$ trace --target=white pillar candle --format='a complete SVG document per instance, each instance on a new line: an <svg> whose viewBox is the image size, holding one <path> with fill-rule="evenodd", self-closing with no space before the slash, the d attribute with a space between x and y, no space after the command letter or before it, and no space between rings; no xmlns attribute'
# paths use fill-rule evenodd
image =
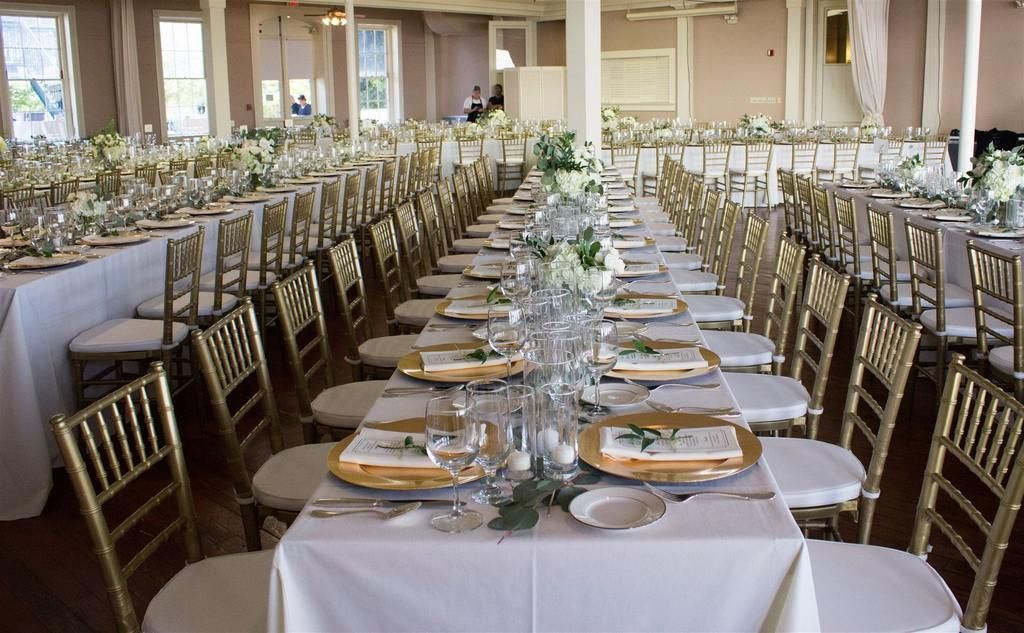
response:
<svg viewBox="0 0 1024 633"><path fill-rule="evenodd" d="M574 448L566 444L560 444L552 449L550 453L551 459L556 463L564 465L571 464L575 458L576 454Z"/></svg>
<svg viewBox="0 0 1024 633"><path fill-rule="evenodd" d="M549 428L542 431L538 436L538 447L542 453L550 450L557 446L559 439L557 429Z"/></svg>
<svg viewBox="0 0 1024 633"><path fill-rule="evenodd" d="M516 450L510 455L507 461L507 467L510 471L517 472L528 470L531 465L531 455L525 452Z"/></svg>

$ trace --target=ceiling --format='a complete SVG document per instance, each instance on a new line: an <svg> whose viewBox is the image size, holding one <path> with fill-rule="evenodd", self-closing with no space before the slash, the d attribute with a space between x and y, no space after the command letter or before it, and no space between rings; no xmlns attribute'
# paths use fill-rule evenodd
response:
<svg viewBox="0 0 1024 633"><path fill-rule="evenodd" d="M508 17L519 17L543 20L564 18L566 2L582 2L586 0L357 0L355 4L357 8L381 8L477 14ZM709 0L689 0L689 2L678 0L602 0L602 10L606 11L663 8L681 8L685 5L693 5L700 4ZM343 6L344 0L300 0L302 5Z"/></svg>

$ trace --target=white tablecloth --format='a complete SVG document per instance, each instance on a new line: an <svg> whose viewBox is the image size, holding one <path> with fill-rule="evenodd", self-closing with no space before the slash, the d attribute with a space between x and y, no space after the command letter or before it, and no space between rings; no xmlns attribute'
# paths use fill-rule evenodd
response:
<svg viewBox="0 0 1024 633"><path fill-rule="evenodd" d="M502 533L485 528L452 536L431 529L427 521L439 508L423 508L383 524L375 516L317 519L304 510L276 548L270 591L269 627L275 631L603 631L615 630L734 631L816 631L820 625L805 542L781 496L770 502L745 502L721 498L695 500L686 505L670 505L663 520L634 532L607 532L582 526L556 507L531 531L512 534L499 543ZM752 491L778 490L764 460L743 474L698 488ZM422 415L428 396L378 400L366 421L386 421ZM687 404L702 406L736 405L719 371L707 378L724 386L700 393L677 390L664 398L685 398ZM313 496L395 496L353 487L327 474ZM419 344L470 340L469 330L424 330ZM699 337L698 328L651 328L650 337ZM412 386L424 383L395 374L388 386ZM654 278L663 292L675 290L664 275ZM475 288L456 288L450 296L478 294ZM599 485L635 483L604 476ZM493 508L476 506L488 520L497 515ZM438 498L449 498L450 490L427 493ZM661 259L655 249L648 249L649 256ZM685 313L673 321L688 322Z"/></svg>
<svg viewBox="0 0 1024 633"><path fill-rule="evenodd" d="M68 345L76 335L109 319L134 316L137 304L163 293L167 239L195 230L190 228L159 232L147 242L118 248L98 248L91 251L103 258L41 274L19 273L0 278L0 520L11 520L39 515L51 489L51 467L60 463L48 419L59 413L72 413L76 410ZM214 271L219 219L238 216L234 214L199 220L205 228L203 271ZM254 210L253 247L258 249L263 204L238 206ZM298 185L300 192L315 188L319 197L320 185ZM290 211L295 194L288 194Z"/></svg>

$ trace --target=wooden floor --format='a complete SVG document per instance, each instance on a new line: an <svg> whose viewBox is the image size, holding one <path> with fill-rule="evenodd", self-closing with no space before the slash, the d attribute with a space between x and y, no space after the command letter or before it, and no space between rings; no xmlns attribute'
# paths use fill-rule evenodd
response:
<svg viewBox="0 0 1024 633"><path fill-rule="evenodd" d="M60 470L54 471L54 488L43 514L36 518L0 524L0 610L4 621L1 630L69 632L114 630L114 625L90 542L66 477ZM872 535L873 544L902 549L908 545L935 413L937 399L933 385L921 379L905 402L888 459ZM223 467L208 412L192 400L179 403L179 415L205 554L214 555L244 551L242 528L231 485ZM1018 525L999 580L988 623L991 632L1024 631L1024 613L1013 596L1024 590L1024 549L1018 547L1024 532L1024 523ZM832 369L820 439L834 441L838 436L838 421L844 401L855 334L850 323L846 321ZM175 545L166 547L130 581L140 615L150 599L181 565L184 553ZM936 537L930 559L963 603L969 593L971 577L970 570L948 543ZM295 411L294 394L285 372L278 333L271 329L267 344L280 406L287 411ZM761 278L763 284L774 259L782 214L776 212ZM295 420L286 421L286 439L290 446L299 442L301 435ZM849 521L842 527L845 540L854 540L856 531ZM336 334L333 339L336 363L340 366L341 337ZM274 541L268 534L264 546L272 546ZM969 496L979 490L965 487ZM760 319L755 318L755 329L760 327Z"/></svg>

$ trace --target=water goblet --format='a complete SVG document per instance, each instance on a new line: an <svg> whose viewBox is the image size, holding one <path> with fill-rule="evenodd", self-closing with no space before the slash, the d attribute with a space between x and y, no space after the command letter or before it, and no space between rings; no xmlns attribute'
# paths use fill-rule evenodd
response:
<svg viewBox="0 0 1024 633"><path fill-rule="evenodd" d="M480 426L472 422L464 407L458 406L449 396L430 399L426 406L424 442L428 457L438 466L447 470L451 475L453 491L453 506L449 512L435 516L431 520L431 526L441 531L452 533L472 530L483 524L482 516L476 511L463 509L460 504L458 488L458 479L460 471L474 462L480 447Z"/></svg>
<svg viewBox="0 0 1024 633"><path fill-rule="evenodd" d="M507 373L507 378L511 378L512 357L521 352L527 337L527 319L525 310L517 304L508 309L504 309L492 307L488 311L487 333L488 337L488 342L492 349L506 359Z"/></svg>
<svg viewBox="0 0 1024 633"><path fill-rule="evenodd" d="M588 412L594 415L604 415L611 411L606 407L602 407L600 399L600 384L602 376L613 368L618 357L618 334L616 324L608 320L595 320L584 326L582 346L582 358L584 365L594 384L594 401Z"/></svg>
<svg viewBox="0 0 1024 633"><path fill-rule="evenodd" d="M512 449L509 402L506 381L487 379L469 382L466 388L466 414L470 422L479 428L479 449L475 459L476 463L484 469L485 475L484 487L477 491L472 497L475 502L490 505L497 505L508 497L499 482L497 471L505 462Z"/></svg>

